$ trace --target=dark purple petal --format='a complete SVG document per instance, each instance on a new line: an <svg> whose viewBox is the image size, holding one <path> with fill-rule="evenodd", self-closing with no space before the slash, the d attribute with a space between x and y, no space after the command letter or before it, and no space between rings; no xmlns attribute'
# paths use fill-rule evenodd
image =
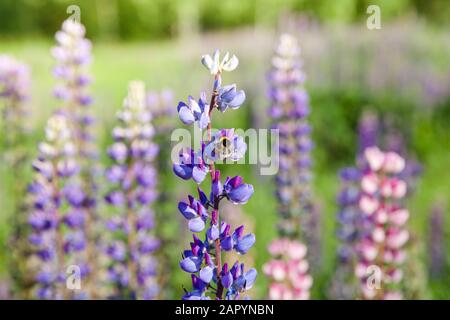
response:
<svg viewBox="0 0 450 320"><path fill-rule="evenodd" d="M178 207L179 210L184 217L189 220L197 217L197 214L195 210L190 207L187 203L183 202L179 202Z"/></svg>
<svg viewBox="0 0 450 320"><path fill-rule="evenodd" d="M186 165L180 164L174 164L173 167L173 172L179 177L185 180L187 180L191 178L192 176L192 167Z"/></svg>
<svg viewBox="0 0 450 320"><path fill-rule="evenodd" d="M231 236L228 236L221 240L221 245L222 249L226 251L230 251L233 247L233 241Z"/></svg>

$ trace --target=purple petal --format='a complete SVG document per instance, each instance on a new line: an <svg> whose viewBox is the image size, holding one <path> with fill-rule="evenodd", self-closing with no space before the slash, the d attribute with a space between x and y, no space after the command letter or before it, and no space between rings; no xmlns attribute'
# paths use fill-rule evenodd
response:
<svg viewBox="0 0 450 320"><path fill-rule="evenodd" d="M198 272L202 261L197 257L196 256L192 256L190 257L185 258L179 262L180 266L185 272L191 273Z"/></svg>
<svg viewBox="0 0 450 320"><path fill-rule="evenodd" d="M210 121L210 117L209 116L206 112L201 114L198 124L199 128L202 130L206 129Z"/></svg>
<svg viewBox="0 0 450 320"><path fill-rule="evenodd" d="M245 204L250 198L254 192L253 186L249 184L242 184L236 188L231 190L228 194L228 196L231 201L236 204Z"/></svg>
<svg viewBox="0 0 450 320"><path fill-rule="evenodd" d="M179 177L185 180L187 180L191 178L192 176L192 168L186 165L174 164L173 167L173 172Z"/></svg>
<svg viewBox="0 0 450 320"><path fill-rule="evenodd" d="M191 111L186 107L185 108L184 106L179 109L179 117L182 122L186 125L189 125L195 122L195 118Z"/></svg>
<svg viewBox="0 0 450 320"><path fill-rule="evenodd" d="M255 281L257 276L257 272L256 269L252 268L246 272L244 277L245 277L246 282L245 283L245 290L247 290L251 289Z"/></svg>
<svg viewBox="0 0 450 320"><path fill-rule="evenodd" d="M179 202L178 207L179 210L184 217L189 220L197 217L197 215L196 211L189 206L189 205L184 202Z"/></svg>
<svg viewBox="0 0 450 320"><path fill-rule="evenodd" d="M208 170L206 167L204 168L203 169L198 166L195 166L193 169L192 173L192 177L194 181L198 184L200 184L205 178L208 172Z"/></svg>
<svg viewBox="0 0 450 320"><path fill-rule="evenodd" d="M198 218L191 219L188 224L189 230L193 232L201 232L205 227L205 223L202 219L201 217L196 217Z"/></svg>
<svg viewBox="0 0 450 320"><path fill-rule="evenodd" d="M208 283L212 280L213 274L213 268L209 266L206 266L200 270L199 275L200 278L203 282Z"/></svg>
<svg viewBox="0 0 450 320"><path fill-rule="evenodd" d="M245 254L254 244L256 239L254 234L248 234L243 237L237 240L237 243L235 247L235 250L241 254Z"/></svg>
<svg viewBox="0 0 450 320"><path fill-rule="evenodd" d="M241 105L242 105L245 100L246 96L245 97L245 92L242 90L240 90L234 97L230 102L229 105L232 109L236 109L237 108Z"/></svg>
<svg viewBox="0 0 450 320"><path fill-rule="evenodd" d="M213 225L208 229L207 234L209 240L213 241L219 238L219 227L218 229L217 225Z"/></svg>
<svg viewBox="0 0 450 320"><path fill-rule="evenodd" d="M230 288L233 282L233 278L231 272L227 272L226 274L222 275L221 280L222 284L226 289Z"/></svg>
<svg viewBox="0 0 450 320"><path fill-rule="evenodd" d="M230 251L232 249L233 245L232 237L231 236L227 236L221 241L221 245L222 249L226 251Z"/></svg>

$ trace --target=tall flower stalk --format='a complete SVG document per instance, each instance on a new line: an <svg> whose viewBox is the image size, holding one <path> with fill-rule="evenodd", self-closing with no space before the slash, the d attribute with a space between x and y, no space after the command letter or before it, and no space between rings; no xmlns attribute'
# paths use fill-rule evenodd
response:
<svg viewBox="0 0 450 320"><path fill-rule="evenodd" d="M272 104L269 110L269 114L273 119L273 127L279 129L279 171L276 178L279 220L278 229L280 238L275 240L268 249L273 258L265 267L266 274L271 277L273 281L269 290L269 297L277 299L308 299L312 280L308 273L309 266L306 260L306 249L301 239L307 240L313 236L308 227L309 223L314 223L312 213L313 207L311 193L311 157L310 152L313 146L310 136L311 128L306 119L310 112L308 94L302 86L306 77L301 69L301 62L299 58L300 50L295 38L287 34L283 34L276 49L275 56L272 60L273 68L269 75L270 87L269 94ZM293 279L288 272L292 264L301 264L301 272L296 274ZM299 252L293 255L285 247L278 250L272 248L282 247L282 243L294 248ZM278 271L284 269L283 273Z"/></svg>
<svg viewBox="0 0 450 320"><path fill-rule="evenodd" d="M225 252L234 251L240 254L246 254L256 241L253 233L244 234L244 225L239 226L232 231L231 225L224 221L221 212L220 204L224 199L236 204L245 204L250 198L254 191L252 185L246 184L240 176L228 177L222 182L220 171L214 166L217 162L225 160L237 161L244 157L247 147L242 137L237 136L232 129L220 129L213 135L212 117L215 110L224 112L228 109L237 109L242 105L245 99L245 92L237 89L235 84L222 86L222 71L232 71L238 66L238 59L234 55L230 57L227 52L221 61L220 54L217 49L212 56L206 55L202 57L202 62L214 78L214 82L211 97L208 104L205 93L201 93L198 101L189 95L188 103L180 102L177 108L180 119L186 125L196 125L202 130L206 130L206 138L202 143L201 149L196 151L189 149L180 151L179 159L173 166L174 173L183 180L194 180L198 185L198 197L189 195L187 201L181 201L178 205L179 212L188 220L188 228L193 234L193 240L190 244L190 249L184 251L180 263L181 270L191 274L192 290L186 292L182 299L218 299L239 299L245 292L253 286L257 273L254 267L246 271L244 264L237 261L230 266L222 257ZM208 196L199 186L209 176L211 183L211 190Z"/></svg>
<svg viewBox="0 0 450 320"><path fill-rule="evenodd" d="M86 240L84 235L85 217L81 206L82 192L74 180L80 168L75 160L76 150L69 127L69 122L63 114L55 114L48 121L46 128L46 140L39 145L39 156L33 163L35 177L29 188L33 205L30 209L29 222L32 229L29 240L34 247L34 251L38 260L35 272L36 276L36 286L35 297L42 299L59 299L86 298L86 291L82 288L74 287L73 292L66 284L66 272L71 265L78 267L75 271L80 281L85 279L88 269L83 252L86 245Z"/></svg>
<svg viewBox="0 0 450 320"><path fill-rule="evenodd" d="M356 250L356 246L364 233L365 220L359 208L359 200L361 196L360 186L361 176L361 172L359 168L353 167L348 167L340 171L341 188L336 200L339 206L339 211L337 215L338 224L337 235L340 241L337 253L337 262L336 269L330 291L330 295L335 299L353 299L357 297L358 289L357 283L354 275L354 271L358 258Z"/></svg>
<svg viewBox="0 0 450 320"><path fill-rule="evenodd" d="M361 196L359 200L359 206L364 217L370 221L370 228L368 233L360 239L357 246L358 256L358 262L354 272L361 282L361 291L363 299L402 299L401 284L403 276L403 267L406 257L405 246L409 238L409 233L405 226L409 216L408 210L404 208L402 201L407 191L407 183L398 177L405 168L405 160L395 152L382 152L376 146L365 149L364 156L365 164L361 181Z"/></svg>
<svg viewBox="0 0 450 320"><path fill-rule="evenodd" d="M152 233L154 227L154 212L151 207L158 195L156 190L157 174L154 163L158 154L158 147L152 140L154 129L151 123L152 115L146 105L144 84L138 80L130 83L127 97L124 102L123 108L118 114L120 125L114 128L113 132L114 144L109 148L108 153L114 163L106 172L107 178L112 186L105 198L113 213L107 224L110 234L107 249L107 253L111 261L108 269L108 273L114 286L114 297L129 299L154 299L159 293L158 284L156 278L158 266L153 252L159 248L159 241Z"/></svg>
<svg viewBox="0 0 450 320"><path fill-rule="evenodd" d="M10 271L13 281L13 291L19 297L28 298L28 289L31 283L27 267L29 261L30 249L28 245L27 237L29 232L27 221L27 213L25 201L16 195L23 195L26 190L25 165L28 159L28 155L26 150L27 132L27 121L28 115L27 102L29 98L30 84L30 71L27 65L7 55L0 55L0 106L2 113L3 135L4 139L2 145L4 152L2 156L2 163L8 166L15 175L14 182L12 188L12 193L14 200L13 211L11 215L12 229L10 241L12 252L12 258L10 264Z"/></svg>
<svg viewBox="0 0 450 320"><path fill-rule="evenodd" d="M156 257L160 266L171 265L172 259L170 253L177 249L178 244L176 239L179 239L178 228L173 228L172 220L170 218L173 213L173 202L176 196L173 192L174 184L171 168L172 164L170 160L171 149L164 147L170 144L170 134L173 130L175 125L175 120L173 116L176 112L173 107L174 99L172 90L166 89L158 92L154 91L147 92L146 104L152 115L152 120L155 130L153 141L160 146L158 155L155 164L159 176L158 185L158 198L154 206L155 214L155 223L158 227L155 230L155 235L160 241L160 248L156 253ZM158 283L160 287L166 288L170 286L170 281L175 278L168 272L158 272ZM161 290L158 297L163 299L172 295L169 290Z"/></svg>
<svg viewBox="0 0 450 320"><path fill-rule="evenodd" d="M73 19L67 19L62 25L62 29L56 33L57 46L52 49L52 53L57 62L54 71L54 75L59 81L54 90L54 94L61 102L63 111L65 112L76 148L75 158L80 167L80 171L77 175L78 183L83 194L81 208L86 220L84 232L87 238L86 257L90 265L90 271L85 283L89 288L91 298L96 298L96 280L97 260L96 253L97 241L96 228L97 222L95 193L96 189L94 178L97 174L93 161L97 156L93 140L92 125L94 121L90 108L92 101L87 89L92 80L88 72L88 68L91 61L91 42L85 38L85 29L83 25Z"/></svg>

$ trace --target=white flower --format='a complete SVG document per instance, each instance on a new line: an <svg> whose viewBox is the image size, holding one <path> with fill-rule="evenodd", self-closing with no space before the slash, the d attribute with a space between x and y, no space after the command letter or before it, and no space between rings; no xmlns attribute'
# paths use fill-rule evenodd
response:
<svg viewBox="0 0 450 320"><path fill-rule="evenodd" d="M62 141L67 140L70 136L70 132L67 120L64 116L59 114L55 114L49 118L45 131L47 140L52 142L57 140Z"/></svg>
<svg viewBox="0 0 450 320"><path fill-rule="evenodd" d="M220 62L220 51L216 50L212 57L209 55L203 55L201 61L204 66L209 70L212 75L214 75L223 71L233 71L237 67L239 62L238 58L234 55L230 56L228 52L224 55L223 59Z"/></svg>

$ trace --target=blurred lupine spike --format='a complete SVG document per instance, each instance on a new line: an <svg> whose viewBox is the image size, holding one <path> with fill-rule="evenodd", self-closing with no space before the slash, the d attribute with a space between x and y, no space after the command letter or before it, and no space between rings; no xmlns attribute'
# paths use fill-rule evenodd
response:
<svg viewBox="0 0 450 320"><path fill-rule="evenodd" d="M276 179L279 220L278 228L280 239L275 239L271 246L281 241L291 241L298 246L304 246L300 241L305 239L308 244L315 236L315 232L320 223L312 213L313 208L311 186L311 169L312 161L310 153L314 145L310 137L311 129L307 119L310 111L308 94L303 87L305 76L301 68L302 62L299 57L300 51L296 38L288 34L282 34L275 50L275 55L272 59L272 69L268 76L270 87L268 95L271 101L271 105L268 111L272 119L274 128L279 130L279 169ZM294 290L296 285L290 277L283 278L281 282L287 282L287 284L278 283L277 277L272 277L272 285L268 297L278 299L303 298L309 298L309 289L311 285L305 286L301 292L297 295L281 293L281 287L286 286ZM267 266L278 263L294 263L295 261L276 261L284 258L280 256L274 256ZM307 273L307 268L302 272L302 276L312 282L312 278ZM279 294L272 294L272 288L280 292ZM302 263L307 264L306 257L302 257ZM320 255L319 251L312 254Z"/></svg>
<svg viewBox="0 0 450 320"><path fill-rule="evenodd" d="M54 90L54 95L62 103L61 112L67 116L73 140L78 149L75 158L80 168L76 183L84 195L80 208L86 220L84 231L87 239L87 246L86 255L91 268L85 281L92 298L97 298L96 293L97 281L98 277L96 273L99 269L97 265L97 258L95 254L98 244L97 226L99 222L96 210L96 194L97 186L95 181L100 172L94 161L98 156L94 141L93 130L94 118L89 107L93 101L92 97L88 92L88 87L92 80L88 70L92 59L91 55L92 43L85 37L86 29L81 23L69 18L63 22L61 30L56 33L55 37L57 44L51 52L57 63L53 71L58 82Z"/></svg>
<svg viewBox="0 0 450 320"><path fill-rule="evenodd" d="M173 215L172 204L176 196L173 191L172 185L171 152L171 148L160 148L156 161L155 166L158 172L158 199L154 206L155 214L155 225L158 226L154 231L155 236L161 241L161 245L155 254L159 266L169 265L171 262L171 252L177 249L177 243L173 241L173 237L171 225L173 221L169 218ZM170 136L175 126L175 120L173 116L176 112L173 107L174 103L174 99L173 92L167 88L161 91L148 91L146 97L147 106L152 115L152 123L155 129L155 134L152 140L160 146L166 146L170 144ZM171 273L158 272L158 284L162 289L168 286L172 278ZM167 298L170 291L166 290L160 290L158 297L161 299Z"/></svg>
<svg viewBox="0 0 450 320"><path fill-rule="evenodd" d="M313 283L313 279L309 273L309 265L306 259L307 249L305 245L298 241L286 238L280 238L271 242L268 249L272 259L263 266L263 271L270 279L268 298L272 300L308 300L310 297L310 290Z"/></svg>
<svg viewBox="0 0 450 320"><path fill-rule="evenodd" d="M363 157L364 150L369 147L378 146L380 141L379 142L380 126L379 119L376 113L371 111L365 111L361 116L358 127L359 146L358 151L359 156Z"/></svg>
<svg viewBox="0 0 450 320"><path fill-rule="evenodd" d="M10 199L13 199L13 208L10 215L11 219L12 231L9 244L12 250L9 265L10 273L12 277L11 285L14 296L20 298L29 298L29 288L33 281L27 266L29 258L29 244L27 240L29 230L27 220L27 213L26 202L22 195L26 192L26 168L29 157L26 146L28 138L28 120L29 116L28 103L30 91L30 70L27 65L9 55L0 55L0 109L2 113L2 135L3 141L2 146L3 152L1 156L1 161L9 167L15 176Z"/></svg>
<svg viewBox="0 0 450 320"><path fill-rule="evenodd" d="M436 204L432 209L431 214L429 218L429 222L428 233L429 234L428 241L429 263L429 271L432 278L437 279L442 277L447 266L446 263L446 249L445 245L447 242L445 230L445 207L441 204Z"/></svg>
<svg viewBox="0 0 450 320"><path fill-rule="evenodd" d="M360 280L360 288L363 299L402 299L401 285L403 277L403 267L406 257L405 246L409 239L409 233L406 228L406 224L409 218L409 211L401 206L407 191L407 183L398 177L405 168L405 160L399 155L393 152L384 152L376 147L370 147L365 150L364 155L365 165L361 179L361 195L359 199L359 207L362 212L363 217L369 221L369 227L367 231L358 241L357 247L358 255L358 262L355 269L355 274Z"/></svg>
<svg viewBox="0 0 450 320"><path fill-rule="evenodd" d="M20 140L26 132L27 126L26 119L28 114L27 103L30 92L30 70L28 66L12 57L7 55L0 55L0 104L3 117L3 122L5 137L5 147L8 149L17 149ZM22 156L16 151L4 159L11 163L17 161L21 161Z"/></svg>
<svg viewBox="0 0 450 320"><path fill-rule="evenodd" d="M361 170L355 167L348 167L340 170L341 189L336 200L340 209L337 215L338 227L337 232L337 236L340 242L337 252L337 263L332 285L330 288L330 294L333 299L353 299L357 297L357 293L358 287L354 280L354 270L357 260L356 245L364 233L365 221L360 209L359 208L359 200L361 195L360 188Z"/></svg>
<svg viewBox="0 0 450 320"><path fill-rule="evenodd" d="M74 291L66 287L66 267L74 264L80 272L81 280L85 279L90 267L85 259L86 240L84 233L85 217L79 207L85 195L74 182L79 168L74 158L76 154L76 147L72 138L68 119L63 115L58 113L49 118L45 131L45 141L39 145L39 156L33 163L35 177L29 188L29 192L33 201L28 220L32 230L29 240L34 249L33 251L38 259L33 271L36 277L35 297L41 299L80 299L88 297L84 288Z"/></svg>
<svg viewBox="0 0 450 320"><path fill-rule="evenodd" d="M132 81L129 86L128 95L124 102L123 108L118 112L117 117L120 123L113 131L114 144L110 147L108 153L114 163L105 173L111 187L105 199L111 209L112 213L108 220L107 227L109 234L106 251L109 258L108 272L110 281L114 288L113 297L123 299L155 299L159 293L159 288L157 280L158 266L154 253L159 248L160 242L154 235L152 231L155 227L153 204L158 195L156 189L158 179L156 170L154 166L159 148L152 140L154 133L154 129L151 122L153 116L147 107L144 82L139 81Z"/></svg>
<svg viewBox="0 0 450 320"><path fill-rule="evenodd" d="M206 99L206 95L202 93L198 102L192 97L188 96L188 103L180 102L177 108L180 119L184 124L189 125L196 123L201 130L206 129L208 140L202 142L201 150L183 150L180 154L180 161L173 164L173 171L180 178L184 180L192 179L199 185L206 179L209 173L211 181L211 190L209 198L198 186L199 199L189 195L187 200L179 202L178 207L181 214L188 222L188 228L193 234L193 240L190 244L190 249L183 252L180 266L183 271L191 274L192 290L186 292L182 298L190 300L229 299L238 299L253 286L257 273L253 267L246 271L243 263L236 262L232 265L227 263L227 259L222 259L222 251L227 252L234 251L239 254L246 254L255 243L255 235L251 233L245 233L245 227L241 225L233 230L232 226L224 221L220 214L219 206L222 200L226 199L235 204L245 204L251 197L254 191L252 185L244 183L241 176L229 177L222 183L219 169L215 169L215 160L228 158L235 162L243 157L247 148L242 138L234 134L234 129L221 129L212 137L211 113L216 109L223 112L228 108L237 109L242 105L245 99L245 92L236 90L236 85L221 86L221 71L233 71L237 67L238 61L235 56L230 57L228 52L220 63L220 54L217 49L212 57L208 55L202 56L202 62L214 76L213 90L210 104ZM206 229L205 239L201 240L196 234Z"/></svg>

